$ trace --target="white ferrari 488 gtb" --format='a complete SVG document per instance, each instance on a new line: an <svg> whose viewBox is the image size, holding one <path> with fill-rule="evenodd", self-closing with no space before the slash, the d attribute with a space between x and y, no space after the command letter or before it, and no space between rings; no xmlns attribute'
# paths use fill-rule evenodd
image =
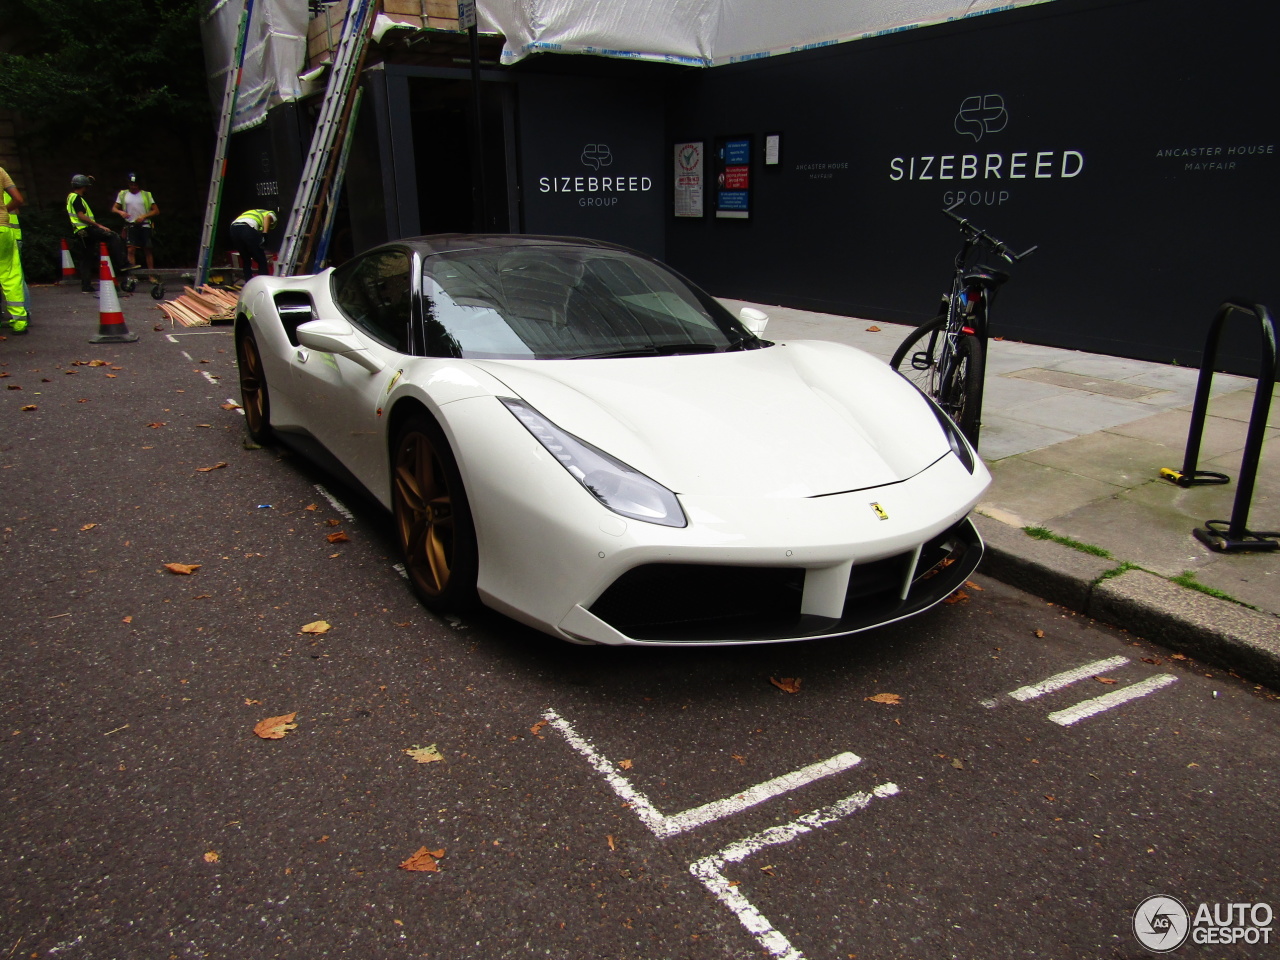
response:
<svg viewBox="0 0 1280 960"><path fill-rule="evenodd" d="M607 243L553 237L444 235L391 242L314 276L253 278L241 293L234 328L247 428L254 439L302 443L338 465L391 511L411 586L428 609L455 612L478 602L553 635L578 643L673 645L776 642L848 634L923 612L953 592L975 568L984 549L968 515L991 479L980 459L944 413L885 363L846 345L820 341L769 342L758 310L735 317L711 297L654 259Z"/></svg>

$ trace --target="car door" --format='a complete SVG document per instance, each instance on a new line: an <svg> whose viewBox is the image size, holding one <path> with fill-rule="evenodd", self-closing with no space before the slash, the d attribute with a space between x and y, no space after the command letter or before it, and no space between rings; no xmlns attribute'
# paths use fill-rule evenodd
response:
<svg viewBox="0 0 1280 960"><path fill-rule="evenodd" d="M299 403L312 406L307 420L315 437L362 480L386 458L382 443L380 408L393 379L397 377L410 350L413 291L413 258L409 250L397 247L376 249L340 267L331 274L331 294L342 320L347 322L369 358L382 366L376 373L345 355L301 347L295 351L292 373Z"/></svg>

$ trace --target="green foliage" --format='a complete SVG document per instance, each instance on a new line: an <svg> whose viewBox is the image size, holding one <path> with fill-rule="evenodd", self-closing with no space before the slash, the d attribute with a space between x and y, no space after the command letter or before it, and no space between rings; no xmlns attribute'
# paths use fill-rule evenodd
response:
<svg viewBox="0 0 1280 960"><path fill-rule="evenodd" d="M1023 528L1025 534L1036 539L1053 541L1076 550L1107 559L1113 559L1112 554L1104 548L1082 542L1066 536L1056 534L1046 528L1029 526Z"/></svg>
<svg viewBox="0 0 1280 960"><path fill-rule="evenodd" d="M210 114L199 25L202 4L196 0L136 0L130 3L113 3L102 0L6 0L4 13L6 34L14 40L11 52L0 53L0 106L20 111L32 127L63 142L73 137L90 141L107 134L114 138L142 135L157 123L207 123Z"/></svg>
<svg viewBox="0 0 1280 960"><path fill-rule="evenodd" d="M1232 602L1244 606L1249 606L1227 593L1199 582L1194 571L1188 570L1177 576L1169 578L1172 582L1184 587L1200 592L1212 597Z"/></svg>

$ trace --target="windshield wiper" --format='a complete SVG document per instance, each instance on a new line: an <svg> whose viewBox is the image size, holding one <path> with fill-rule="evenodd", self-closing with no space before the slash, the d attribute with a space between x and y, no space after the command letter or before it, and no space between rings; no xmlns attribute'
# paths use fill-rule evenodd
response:
<svg viewBox="0 0 1280 960"><path fill-rule="evenodd" d="M720 352L728 347L719 344L691 342L685 343L653 344L641 347L634 347L611 352L577 356L572 359L591 359L681 355Z"/></svg>

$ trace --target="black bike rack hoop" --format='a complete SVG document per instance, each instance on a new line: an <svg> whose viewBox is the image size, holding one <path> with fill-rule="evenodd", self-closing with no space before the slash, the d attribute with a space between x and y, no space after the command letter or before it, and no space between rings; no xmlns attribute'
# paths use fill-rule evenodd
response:
<svg viewBox="0 0 1280 960"><path fill-rule="evenodd" d="M1265 306L1231 298L1221 305L1210 327L1198 379L1182 470L1161 469L1161 476L1183 487L1231 482L1226 474L1196 470L1220 340L1226 320L1235 312L1251 315L1258 323L1262 336L1262 357L1240 470L1240 475L1230 521L1210 520L1192 533L1210 549L1220 552L1245 551L1270 551L1280 549L1280 532L1254 532L1246 529L1277 372L1277 330L1275 321Z"/></svg>

